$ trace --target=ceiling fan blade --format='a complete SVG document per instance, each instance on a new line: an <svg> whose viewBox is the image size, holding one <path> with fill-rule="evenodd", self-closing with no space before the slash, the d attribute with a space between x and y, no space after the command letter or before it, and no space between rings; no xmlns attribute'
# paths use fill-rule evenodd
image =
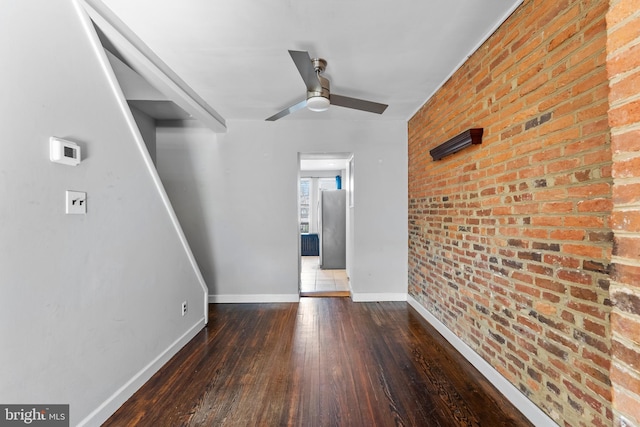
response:
<svg viewBox="0 0 640 427"><path fill-rule="evenodd" d="M305 107L307 102L306 98L304 100L297 103L289 107L270 117L265 120L268 121L274 121L286 116L292 113Z"/></svg>
<svg viewBox="0 0 640 427"><path fill-rule="evenodd" d="M288 50L301 76L304 81L308 91L319 92L322 90L321 84L309 55L307 51L298 51Z"/></svg>
<svg viewBox="0 0 640 427"><path fill-rule="evenodd" d="M374 113L381 114L385 111L388 105L359 99L334 94L330 94L330 101L331 105L335 105L343 107L365 111Z"/></svg>

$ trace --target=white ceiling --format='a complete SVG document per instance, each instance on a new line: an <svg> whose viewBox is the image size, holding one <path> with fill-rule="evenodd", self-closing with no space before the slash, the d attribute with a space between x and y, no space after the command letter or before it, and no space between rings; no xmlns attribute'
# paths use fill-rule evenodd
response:
<svg viewBox="0 0 640 427"><path fill-rule="evenodd" d="M408 120L438 88L517 6L522 0L203 0L102 0L106 5L172 69L225 119L262 120L305 98L305 86L287 50L308 50L312 57L322 57L329 62L324 76L330 79L332 93L390 104L382 116L335 106L322 113L301 110L280 120L320 119L367 120Z"/></svg>

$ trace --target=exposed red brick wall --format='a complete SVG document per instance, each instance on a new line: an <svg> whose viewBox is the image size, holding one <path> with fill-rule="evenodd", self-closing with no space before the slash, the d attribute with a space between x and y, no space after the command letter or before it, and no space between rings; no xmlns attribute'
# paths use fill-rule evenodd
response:
<svg viewBox="0 0 640 427"><path fill-rule="evenodd" d="M608 1L596 0L527 0L421 109L409 122L409 293L562 426L609 426L613 419L610 376L611 358L609 279L612 248L612 157L608 119L608 85L606 59ZM428 150L469 128L484 127L483 143L434 163ZM634 226L640 228L640 215L632 217ZM639 158L629 164L629 168L640 166ZM617 251L627 243L620 240Z"/></svg>
<svg viewBox="0 0 640 427"><path fill-rule="evenodd" d="M610 105L609 116L613 162L613 203L612 226L615 237L612 274L611 297L614 306L611 314L612 360L610 375L613 386L613 404L616 420L615 425L627 426L632 425L640 426L640 0L611 0L607 19L608 34L607 47L607 67L611 88L609 96Z"/></svg>

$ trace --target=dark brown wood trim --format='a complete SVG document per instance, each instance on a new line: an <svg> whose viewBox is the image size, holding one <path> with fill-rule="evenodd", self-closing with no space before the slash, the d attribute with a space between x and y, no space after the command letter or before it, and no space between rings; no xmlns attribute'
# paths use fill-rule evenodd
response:
<svg viewBox="0 0 640 427"><path fill-rule="evenodd" d="M439 160L451 154L453 154L473 144L482 144L483 128L472 128L446 141L430 151L433 160Z"/></svg>

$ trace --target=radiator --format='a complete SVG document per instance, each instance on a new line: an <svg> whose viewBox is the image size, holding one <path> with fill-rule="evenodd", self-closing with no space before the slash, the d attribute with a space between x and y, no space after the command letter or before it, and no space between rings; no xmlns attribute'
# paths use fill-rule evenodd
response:
<svg viewBox="0 0 640 427"><path fill-rule="evenodd" d="M317 234L301 234L301 256L319 256L319 239Z"/></svg>

